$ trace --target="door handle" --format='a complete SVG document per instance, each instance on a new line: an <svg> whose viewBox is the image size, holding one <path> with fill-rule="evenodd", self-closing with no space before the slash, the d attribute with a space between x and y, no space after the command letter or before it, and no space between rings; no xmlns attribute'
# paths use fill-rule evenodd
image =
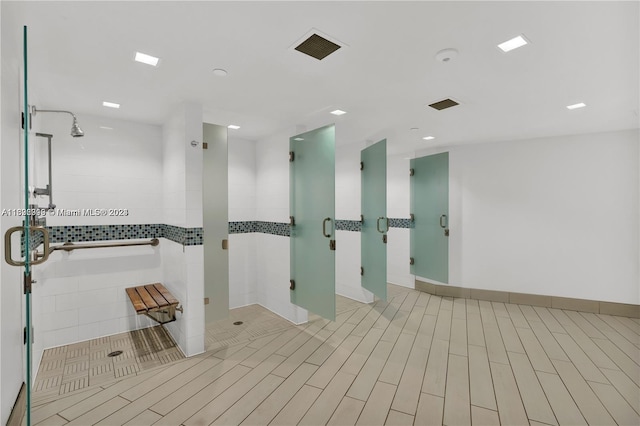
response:
<svg viewBox="0 0 640 426"><path fill-rule="evenodd" d="M444 214L440 216L440 227L442 228L446 228L448 223L448 220L447 215ZM443 218L445 222L443 225Z"/></svg>
<svg viewBox="0 0 640 426"><path fill-rule="evenodd" d="M7 230L4 237L5 253L5 262L12 266L24 266L26 262L13 260L12 255L12 249L11 238L12 234L19 231L24 233L25 229L22 225L16 227L12 227ZM29 231L40 231L43 235L43 252L41 256L37 255L37 259L30 262L30 265L37 265L43 263L48 259L50 252L49 242L50 242L49 234L46 228L42 226L32 226ZM30 253L26 253L26 256L30 256Z"/></svg>
<svg viewBox="0 0 640 426"><path fill-rule="evenodd" d="M384 217L378 217L377 220L376 224L377 230L380 233L384 233L388 232L389 228L389 219ZM380 229L380 220L383 220L381 219L386 219L386 228L384 231Z"/></svg>
<svg viewBox="0 0 640 426"><path fill-rule="evenodd" d="M328 217L324 219L322 223L322 230L323 236L327 238L331 238L331 232L327 234L326 229L326 223L331 221L332 219L329 217Z"/></svg>

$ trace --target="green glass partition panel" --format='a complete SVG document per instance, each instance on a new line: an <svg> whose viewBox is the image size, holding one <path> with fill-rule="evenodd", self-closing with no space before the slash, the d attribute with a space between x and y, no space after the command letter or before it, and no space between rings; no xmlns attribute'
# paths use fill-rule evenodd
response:
<svg viewBox="0 0 640 426"><path fill-rule="evenodd" d="M411 180L411 212L414 216L414 222L411 231L411 256L412 260L411 273L415 275L444 283L448 283L448 238L449 232L448 191L449 181L448 152L411 160L412 175Z"/></svg>
<svg viewBox="0 0 640 426"><path fill-rule="evenodd" d="M335 126L331 125L290 137L290 214L291 218L290 259L290 299L292 303L330 320L335 320L335 238L334 234L335 198Z"/></svg>
<svg viewBox="0 0 640 426"><path fill-rule="evenodd" d="M386 138L361 151L361 210L362 214L361 245L361 280L362 286L384 301L387 299L387 253L386 249L388 225L388 219L386 215Z"/></svg>

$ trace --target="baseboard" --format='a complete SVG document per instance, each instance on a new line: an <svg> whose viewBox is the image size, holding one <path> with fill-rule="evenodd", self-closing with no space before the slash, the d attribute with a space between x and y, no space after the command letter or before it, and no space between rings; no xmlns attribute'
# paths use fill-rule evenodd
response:
<svg viewBox="0 0 640 426"><path fill-rule="evenodd" d="M416 280L415 285L416 290L439 296L482 300L516 304L521 304L562 309L611 315L635 318L640 318L640 305L572 298L500 291L492 290L474 289L437 284L424 281Z"/></svg>
<svg viewBox="0 0 640 426"><path fill-rule="evenodd" d="M23 382L19 392L15 403L11 413L6 424L8 426L18 426L22 425L22 421L26 412L26 386L24 382Z"/></svg>

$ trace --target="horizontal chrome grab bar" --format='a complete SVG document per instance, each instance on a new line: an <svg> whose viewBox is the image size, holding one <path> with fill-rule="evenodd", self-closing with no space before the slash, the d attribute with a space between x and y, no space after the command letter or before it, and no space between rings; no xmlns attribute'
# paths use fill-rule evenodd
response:
<svg viewBox="0 0 640 426"><path fill-rule="evenodd" d="M50 247L49 252L51 252L59 250L70 251L82 249L107 248L114 247L140 246L147 245L156 246L159 244L159 240L157 238L153 238L153 239L146 241L123 242L119 243L108 243L86 244L77 244L69 242L63 244L58 246Z"/></svg>

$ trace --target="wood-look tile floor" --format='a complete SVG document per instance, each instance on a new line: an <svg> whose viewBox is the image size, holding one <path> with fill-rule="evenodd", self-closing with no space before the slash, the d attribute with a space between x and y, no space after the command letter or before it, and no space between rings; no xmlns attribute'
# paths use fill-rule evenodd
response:
<svg viewBox="0 0 640 426"><path fill-rule="evenodd" d="M271 333L236 333L231 344L124 379L78 391L53 399L34 401L33 424L116 425L270 425L380 425L465 425L543 425L547 424L640 425L640 321L635 319L528 306L441 297L389 285L389 301L365 305L339 297L336 322L313 317L305 325L284 327ZM277 317L257 306L242 309L255 312L254 320Z"/></svg>

